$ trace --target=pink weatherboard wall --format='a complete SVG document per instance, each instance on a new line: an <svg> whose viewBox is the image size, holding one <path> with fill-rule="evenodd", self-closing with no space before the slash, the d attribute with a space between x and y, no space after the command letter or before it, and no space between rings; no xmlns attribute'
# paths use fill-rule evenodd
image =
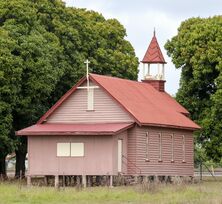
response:
<svg viewBox="0 0 222 204"><path fill-rule="evenodd" d="M130 122L134 122L133 118L125 111L123 109L121 106L102 90L102 88L95 88L94 91L94 111L87 111L87 89L78 89L47 119L47 123L103 123ZM89 84L92 86L95 86L94 82ZM81 85L85 86L86 84Z"/></svg>
<svg viewBox="0 0 222 204"><path fill-rule="evenodd" d="M135 174L135 170L138 174L140 169L142 175L154 175L185 176L193 176L194 172L193 153L193 138L192 131L185 130L181 130L166 128L155 128L146 126L140 127L136 126L136 127L128 131L128 159L138 166L137 170L133 165L128 164L128 174ZM162 161L159 161L159 140L158 135L160 132L162 135ZM149 161L146 161L146 135L147 131L149 134L149 142L148 149ZM171 144L171 135L174 134L174 148L173 146L174 162L171 161L172 149ZM183 163L183 155L182 142L183 144L182 138L183 134L185 138L185 160Z"/></svg>
<svg viewBox="0 0 222 204"><path fill-rule="evenodd" d="M117 141L118 135L114 136L104 136L99 136L32 136L28 137L28 147L29 167L28 174L32 176L35 175L117 175ZM84 142L84 157L56 157L57 153L56 150L58 142ZM122 133L118 136L121 138L126 138L126 133ZM123 151L126 152L126 145L124 144Z"/></svg>

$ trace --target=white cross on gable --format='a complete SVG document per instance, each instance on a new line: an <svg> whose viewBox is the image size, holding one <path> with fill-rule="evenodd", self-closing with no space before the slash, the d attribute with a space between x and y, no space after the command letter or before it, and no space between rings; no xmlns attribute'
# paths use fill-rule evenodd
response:
<svg viewBox="0 0 222 204"><path fill-rule="evenodd" d="M83 86L77 88L79 89L87 89L89 92L89 89L100 88L97 86L90 86L89 83L89 66L90 62L88 59L85 61L84 62L86 65L86 72L87 86Z"/></svg>
<svg viewBox="0 0 222 204"><path fill-rule="evenodd" d="M100 88L97 86L90 86L89 81L89 65L90 61L88 59L84 62L86 65L86 72L87 86L81 86L77 88L80 89L87 89L87 110L89 111L93 111L94 109L94 89L96 88Z"/></svg>

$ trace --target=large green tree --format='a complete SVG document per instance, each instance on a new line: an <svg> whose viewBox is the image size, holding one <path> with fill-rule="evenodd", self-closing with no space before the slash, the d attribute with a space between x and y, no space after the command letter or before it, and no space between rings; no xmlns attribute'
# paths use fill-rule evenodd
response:
<svg viewBox="0 0 222 204"><path fill-rule="evenodd" d="M0 176L5 176L6 172L5 171L5 159L6 155L14 149L15 145L13 139L9 136L11 133L13 119L12 114L13 108L17 99L17 95L19 91L20 87L20 82L22 70L21 67L21 59L13 54L12 53L16 44L16 42L9 36L8 32L0 28L0 66L1 64L0 71Z"/></svg>
<svg viewBox="0 0 222 204"><path fill-rule="evenodd" d="M91 62L90 66L92 72L137 80L137 70L138 62L133 48L129 42L125 40L126 32L123 26L115 19L110 19L106 20L102 15L92 11L86 11L85 9L69 8L60 0L6 0L0 2L0 40L1 44L0 53L0 77L1 81L0 96L0 124L2 124L0 131L0 137L3 142L0 146L2 155L1 156L0 165L4 170L4 156L15 149L16 155L16 175L24 174L24 162L27 149L27 141L25 137L18 138L14 136L14 131L25 127L35 123L42 114L72 86L85 74L84 60L88 58Z"/></svg>
<svg viewBox="0 0 222 204"><path fill-rule="evenodd" d="M176 99L190 111L192 119L194 120L202 126L202 130L196 134L196 142L202 145L206 150L207 155L212 159L216 161L220 160L222 156L222 16L216 16L215 17L205 18L192 18L182 22L178 30L178 34L166 43L165 47L168 51L168 55L172 57L172 60L176 67L182 70L181 74L180 87L176 96Z"/></svg>

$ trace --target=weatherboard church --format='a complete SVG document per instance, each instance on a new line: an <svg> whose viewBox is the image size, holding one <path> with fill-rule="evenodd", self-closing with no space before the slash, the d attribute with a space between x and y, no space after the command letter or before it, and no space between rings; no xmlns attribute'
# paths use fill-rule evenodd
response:
<svg viewBox="0 0 222 204"><path fill-rule="evenodd" d="M76 175L81 176L83 185L86 186L87 180L90 176L104 175L109 175L109 181L112 186L113 177L119 175L144 176L142 177L155 176L188 176L192 177L194 174L194 163L193 156L194 152L193 137L193 132L201 128L189 118L189 112L165 91L164 65L166 64L154 32L154 35L142 61L144 77L141 82L133 81L119 78L88 73L50 108L39 120L36 124L16 132L17 136L27 136L28 140L28 185L31 181L31 177L40 176L54 176L55 180L55 185L58 185L59 176L72 176ZM155 76L150 73L154 67L157 73Z"/></svg>

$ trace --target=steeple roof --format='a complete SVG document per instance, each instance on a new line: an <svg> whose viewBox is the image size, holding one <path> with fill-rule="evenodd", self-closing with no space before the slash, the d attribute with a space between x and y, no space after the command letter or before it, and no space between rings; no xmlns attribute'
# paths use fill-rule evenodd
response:
<svg viewBox="0 0 222 204"><path fill-rule="evenodd" d="M143 59L141 62L144 63L148 63L152 64L156 63L165 64L166 62L164 58L158 43L157 39L155 35L155 31L154 29L154 34L152 39L147 50Z"/></svg>

